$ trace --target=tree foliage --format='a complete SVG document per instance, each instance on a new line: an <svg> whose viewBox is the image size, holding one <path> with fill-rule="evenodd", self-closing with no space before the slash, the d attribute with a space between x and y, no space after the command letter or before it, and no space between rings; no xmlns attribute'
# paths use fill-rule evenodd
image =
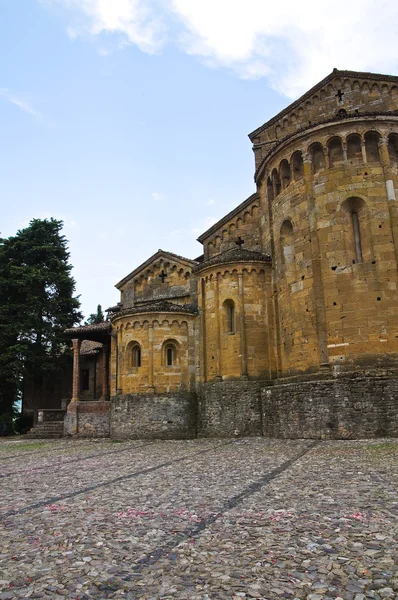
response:
<svg viewBox="0 0 398 600"><path fill-rule="evenodd" d="M97 304L97 309L96 313L91 313L90 315L85 322L85 325L91 325L101 323L105 321L105 317L100 304L98 306Z"/></svg>
<svg viewBox="0 0 398 600"><path fill-rule="evenodd" d="M53 219L47 220L33 219L28 226L7 239L0 239L0 413L10 411L22 378L27 376L39 379L54 368L59 355L65 348L64 330L78 323L82 317L79 311L80 301L73 295L75 290L75 282L71 275L72 267L69 263L69 253L67 249L67 241L61 233L63 222Z"/></svg>

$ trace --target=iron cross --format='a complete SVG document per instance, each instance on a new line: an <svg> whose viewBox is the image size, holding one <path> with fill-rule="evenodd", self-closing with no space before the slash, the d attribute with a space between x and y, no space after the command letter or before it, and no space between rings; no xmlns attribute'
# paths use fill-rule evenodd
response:
<svg viewBox="0 0 398 600"><path fill-rule="evenodd" d="M242 245L244 244L244 240L239 236L237 240L235 241L236 245L238 245L241 250Z"/></svg>
<svg viewBox="0 0 398 600"><path fill-rule="evenodd" d="M163 284L164 282L164 281L167 276L167 275L163 269L162 271L159 275L159 279L160 277L162 281Z"/></svg>
<svg viewBox="0 0 398 600"><path fill-rule="evenodd" d="M339 89L336 94L335 96L338 97L340 103L341 102L343 101L343 98L344 92L343 92Z"/></svg>

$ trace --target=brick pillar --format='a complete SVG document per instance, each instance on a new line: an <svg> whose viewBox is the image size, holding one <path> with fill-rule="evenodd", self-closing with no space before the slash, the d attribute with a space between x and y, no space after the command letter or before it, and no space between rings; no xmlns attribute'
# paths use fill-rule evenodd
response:
<svg viewBox="0 0 398 600"><path fill-rule="evenodd" d="M72 397L71 402L78 402L80 395L80 355L81 339L72 339L73 347L73 386Z"/></svg>
<svg viewBox="0 0 398 600"><path fill-rule="evenodd" d="M247 354L246 333L245 320L244 297L243 273L238 273L238 282L239 304L239 311L240 333L240 339L241 361L241 378L247 378L248 374L247 363Z"/></svg>
<svg viewBox="0 0 398 600"><path fill-rule="evenodd" d="M154 380L153 357L153 342L154 334L153 323L148 324L148 385L147 392L155 392L154 384Z"/></svg>
<svg viewBox="0 0 398 600"><path fill-rule="evenodd" d="M327 332L325 302L323 285L322 270L322 264L320 254L320 246L317 231L317 221L315 207L315 199L313 191L313 182L311 158L307 155L304 155L304 168L305 186L307 202L307 213L311 238L311 248L312 256L311 256L313 276L313 289L316 320L316 328L318 340L320 366L325 367L329 366L329 362L327 346Z"/></svg>
<svg viewBox="0 0 398 600"><path fill-rule="evenodd" d="M388 139L382 138L379 143L379 153L384 175L389 212L392 232L392 236L394 244L397 266L398 268L398 208L395 190L393 175L391 168L390 159L388 149Z"/></svg>
<svg viewBox="0 0 398 600"><path fill-rule="evenodd" d="M104 344L102 350L102 363L101 367L102 377L102 395L100 400L105 401L109 401L109 345Z"/></svg>

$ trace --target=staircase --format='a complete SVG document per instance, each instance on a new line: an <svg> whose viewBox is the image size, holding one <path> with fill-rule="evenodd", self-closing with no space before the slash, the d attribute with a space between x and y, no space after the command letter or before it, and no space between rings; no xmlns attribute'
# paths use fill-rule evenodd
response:
<svg viewBox="0 0 398 600"><path fill-rule="evenodd" d="M64 433L64 423L63 418L65 414L66 410L42 410L38 412L38 423L33 427L30 430L25 436L25 438L30 439L57 438L63 437Z"/></svg>

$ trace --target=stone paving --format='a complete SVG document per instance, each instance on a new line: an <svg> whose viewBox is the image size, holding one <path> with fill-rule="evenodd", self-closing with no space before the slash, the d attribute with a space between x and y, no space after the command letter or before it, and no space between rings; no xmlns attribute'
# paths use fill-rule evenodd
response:
<svg viewBox="0 0 398 600"><path fill-rule="evenodd" d="M229 440L135 441L116 443L109 440L0 441L0 600L29 598L74 599L104 598L198 600L257 598L269 600L280 598L316 600L339 598L345 600L398 599L398 440L312 442L254 438Z"/></svg>

